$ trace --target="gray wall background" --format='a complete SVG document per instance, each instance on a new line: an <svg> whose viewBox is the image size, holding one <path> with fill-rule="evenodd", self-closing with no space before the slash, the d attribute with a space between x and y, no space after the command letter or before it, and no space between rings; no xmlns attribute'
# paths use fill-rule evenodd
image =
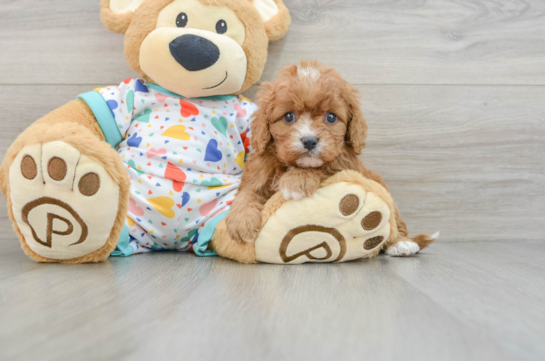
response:
<svg viewBox="0 0 545 361"><path fill-rule="evenodd" d="M271 80L282 66L304 59L316 59L337 69L360 90L363 109L370 127L368 145L362 158L367 166L384 176L413 234L441 230L443 242L543 240L545 220L545 2L540 0L405 0L284 0L292 12L293 24L287 38L270 45L270 54L263 80ZM98 0L45 1L41 0L0 1L0 158L18 135L36 119L82 93L100 86L119 84L123 79L136 76L126 65L123 53L123 35L109 33L100 23ZM16 242L4 204L0 208L1 240ZM254 100L255 87L246 94Z"/></svg>

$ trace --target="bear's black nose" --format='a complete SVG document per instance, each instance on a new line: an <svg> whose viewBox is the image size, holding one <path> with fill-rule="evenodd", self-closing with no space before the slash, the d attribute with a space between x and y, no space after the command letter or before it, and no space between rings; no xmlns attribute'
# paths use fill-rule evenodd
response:
<svg viewBox="0 0 545 361"><path fill-rule="evenodd" d="M318 143L318 139L315 137L305 137L301 139L301 140L305 149L309 151L311 151L316 148L316 147Z"/></svg>
<svg viewBox="0 0 545 361"><path fill-rule="evenodd" d="M212 42L202 37L190 34L186 34L175 39L169 45L171 54L180 65L189 71L198 71L209 68L216 63L220 56L219 48Z"/></svg>

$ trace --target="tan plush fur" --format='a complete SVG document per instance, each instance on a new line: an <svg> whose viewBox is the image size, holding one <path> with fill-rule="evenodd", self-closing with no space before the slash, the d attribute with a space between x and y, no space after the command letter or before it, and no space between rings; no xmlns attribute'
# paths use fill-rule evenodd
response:
<svg viewBox="0 0 545 361"><path fill-rule="evenodd" d="M121 14L114 14L110 8L110 0L101 0L101 11L100 13L101 19L105 27L109 30L116 33L124 33L130 25L134 12L128 12Z"/></svg>
<svg viewBox="0 0 545 361"><path fill-rule="evenodd" d="M161 10L172 2L174 0L155 0L151 1L144 1L134 14L130 25L127 29L125 35L125 56L129 67L141 76L146 81L156 83L144 73L140 67L140 60L139 56L142 43L149 33L151 33L156 27L157 18Z"/></svg>
<svg viewBox="0 0 545 361"><path fill-rule="evenodd" d="M280 39L285 36L291 23L291 18L288 10L281 0L275 0L275 2L279 8L279 12L265 24L266 32L270 41L275 41Z"/></svg>
<svg viewBox="0 0 545 361"><path fill-rule="evenodd" d="M242 243L234 241L231 239L227 231L226 224L224 218L217 226L210 244L210 248L224 258L232 259L244 264L253 264L257 263L255 249L255 243Z"/></svg>
<svg viewBox="0 0 545 361"><path fill-rule="evenodd" d="M365 146L367 125L360 109L357 90L341 77L335 69L326 67L315 61L303 61L299 66L293 65L282 68L275 83L265 83L258 95L261 107L255 114L251 127L252 133L252 146L256 151L251 154L246 165L239 194L226 221L228 233L233 240L240 242L253 242L259 232L263 223L262 207L279 190L285 195L296 197L312 196L323 181L345 170L355 171L387 188L385 183L380 176L367 169L357 157ZM407 227L401 219L398 208L393 205L391 222L396 222L392 235L385 245L390 246L407 239ZM310 152L299 145L305 132L316 136L319 141L319 152ZM433 241L430 236L421 235L414 238L424 247ZM286 113L293 113L296 120L289 124L285 119ZM327 123L326 118L329 113L336 115L335 123ZM379 196L390 198L382 190Z"/></svg>
<svg viewBox="0 0 545 361"><path fill-rule="evenodd" d="M26 145L43 144L53 141L62 141L76 148L79 152L88 156L97 163L102 165L115 182L120 186L120 195L118 213L110 236L105 245L97 251L82 257L62 261L47 259L35 253L29 248L15 222L13 222L14 229L18 235L23 249L28 256L38 262L83 263L104 261L115 248L121 231L123 227L128 208L129 189L130 185L126 171L118 155L108 144L103 141L103 136L90 110L82 100L76 100L65 105L42 118L36 122L18 137L9 149L0 169L0 184L2 184L2 190L7 200L10 219L14 221L10 196L8 180L8 170L16 156Z"/></svg>

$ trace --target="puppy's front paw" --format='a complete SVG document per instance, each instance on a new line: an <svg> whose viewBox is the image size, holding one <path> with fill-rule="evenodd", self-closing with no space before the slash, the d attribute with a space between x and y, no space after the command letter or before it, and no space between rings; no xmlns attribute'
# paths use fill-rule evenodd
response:
<svg viewBox="0 0 545 361"><path fill-rule="evenodd" d="M305 196L305 194L298 192L289 188L281 188L280 191L282 195L285 200L300 200L304 198Z"/></svg>
<svg viewBox="0 0 545 361"><path fill-rule="evenodd" d="M261 211L258 209L249 207L249 208L240 209L231 211L226 220L227 231L230 237L237 242L245 242L249 243L254 242L258 235L261 227Z"/></svg>
<svg viewBox="0 0 545 361"><path fill-rule="evenodd" d="M280 191L282 195L285 200L300 200L306 197L309 197L315 194L319 187L320 180L314 177L306 177L300 174L294 175L287 173L280 179L279 186Z"/></svg>

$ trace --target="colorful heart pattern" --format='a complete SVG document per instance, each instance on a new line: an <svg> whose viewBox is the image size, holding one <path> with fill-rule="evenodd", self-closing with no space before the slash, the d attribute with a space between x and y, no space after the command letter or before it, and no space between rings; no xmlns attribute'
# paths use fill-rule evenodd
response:
<svg viewBox="0 0 545 361"><path fill-rule="evenodd" d="M167 168L165 171L164 178L173 180L179 182L184 182L187 178L186 173L185 173L179 168L178 168L173 164L169 162L168 163Z"/></svg>
<svg viewBox="0 0 545 361"><path fill-rule="evenodd" d="M227 136L226 132L227 130L228 122L226 118L224 117L216 118L218 117L213 117L211 120L212 125L214 126L217 131L225 136Z"/></svg>
<svg viewBox="0 0 545 361"><path fill-rule="evenodd" d="M133 133L130 139L128 140L127 141L127 145L131 147L138 147L141 143L143 138L142 137L138 137L137 133Z"/></svg>
<svg viewBox="0 0 545 361"><path fill-rule="evenodd" d="M193 104L189 102L182 100L180 100L181 110L181 116L184 117L196 116L199 115L199 111L196 105Z"/></svg>
<svg viewBox="0 0 545 361"><path fill-rule="evenodd" d="M163 134L162 132L162 136L176 139L184 141L190 140L191 136L186 132L187 127L183 125L176 125L169 128Z"/></svg>
<svg viewBox="0 0 545 361"><path fill-rule="evenodd" d="M134 91L132 90L131 89L128 93L126 98L127 112L130 113L133 111L134 107Z"/></svg>
<svg viewBox="0 0 545 361"><path fill-rule="evenodd" d="M210 181L205 181L201 182L201 185L211 187L218 187L223 185L223 183L218 179L214 177L212 177Z"/></svg>
<svg viewBox="0 0 545 361"><path fill-rule="evenodd" d="M131 197L129 199L129 213L130 213L138 217L139 216L143 216L144 214L144 209L136 205L136 201Z"/></svg>
<svg viewBox="0 0 545 361"><path fill-rule="evenodd" d="M156 92L158 93L155 93L155 97L160 103L164 103L169 97L170 96L160 93Z"/></svg>
<svg viewBox="0 0 545 361"><path fill-rule="evenodd" d="M211 99L183 99L153 84L149 84L137 79L127 79L118 86L98 89L105 101L123 138L117 150L126 167L131 183L128 214L126 223L134 253L165 249L190 250L209 219L229 207L235 198L246 156L250 150L249 124L254 108L247 98L240 96L225 100Z"/></svg>
<svg viewBox="0 0 545 361"><path fill-rule="evenodd" d="M218 162L223 158L223 154L222 153L218 148L218 143L215 139L211 139L206 147L206 151L204 160L210 162Z"/></svg>
<svg viewBox="0 0 545 361"><path fill-rule="evenodd" d="M201 215L202 216L206 216L209 214L216 208L217 204L217 199L215 199L210 202L204 204L200 207L199 212Z"/></svg>
<svg viewBox="0 0 545 361"><path fill-rule="evenodd" d="M157 150L153 148L147 151L147 158L149 159L159 155L165 155L167 154L167 150L164 148L160 148L162 149Z"/></svg>
<svg viewBox="0 0 545 361"><path fill-rule="evenodd" d="M235 159L236 162L242 170L244 168L245 156L245 152L240 152Z"/></svg>
<svg viewBox="0 0 545 361"><path fill-rule="evenodd" d="M174 200L169 197L167 197L161 196L163 197L159 197L148 199L147 201L158 211L163 215L168 218L171 219L175 217L175 212L171 209L173 208L175 204Z"/></svg>
<svg viewBox="0 0 545 361"><path fill-rule="evenodd" d="M152 111L151 109L145 109L142 113L135 118L135 122L136 121L144 123L148 123L150 122L150 118Z"/></svg>
<svg viewBox="0 0 545 361"><path fill-rule="evenodd" d="M138 92L149 93L149 91L148 87L143 84L139 79L137 79L135 85L135 91Z"/></svg>
<svg viewBox="0 0 545 361"><path fill-rule="evenodd" d="M243 109L240 104L241 103L236 103L234 107L236 112L237 112L237 118L242 118L246 117L247 113L247 110Z"/></svg>

